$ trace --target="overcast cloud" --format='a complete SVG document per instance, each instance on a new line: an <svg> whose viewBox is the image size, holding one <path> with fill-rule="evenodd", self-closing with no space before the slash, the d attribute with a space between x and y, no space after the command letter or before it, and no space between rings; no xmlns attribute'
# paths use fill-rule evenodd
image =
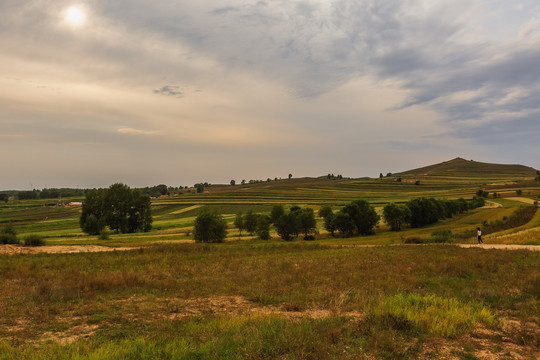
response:
<svg viewBox="0 0 540 360"><path fill-rule="evenodd" d="M519 163L540 168L538 137L540 129L540 5L537 1L411 0L216 1L143 0L36 1L1 0L0 5L0 152L0 190L67 186L98 187L121 181L135 187L164 183L175 186L199 182L228 183L230 179L262 179L287 176L317 176L331 172L351 176L377 176L379 172L396 172L460 156L486 162ZM78 6L85 20L77 25L65 17L69 6Z"/></svg>

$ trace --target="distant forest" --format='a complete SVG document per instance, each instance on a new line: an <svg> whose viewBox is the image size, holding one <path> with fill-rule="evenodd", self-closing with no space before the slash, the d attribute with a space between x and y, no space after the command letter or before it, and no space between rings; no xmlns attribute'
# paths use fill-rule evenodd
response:
<svg viewBox="0 0 540 360"><path fill-rule="evenodd" d="M19 200L40 199L78 198L79 197L83 198L90 189L60 188L52 188L39 190L38 189L23 191L12 190L6 191L0 191L0 201L6 201L11 197ZM177 190L177 188L172 188L163 184L142 188L140 189L143 194L146 194L152 197L157 197L169 194L171 190Z"/></svg>

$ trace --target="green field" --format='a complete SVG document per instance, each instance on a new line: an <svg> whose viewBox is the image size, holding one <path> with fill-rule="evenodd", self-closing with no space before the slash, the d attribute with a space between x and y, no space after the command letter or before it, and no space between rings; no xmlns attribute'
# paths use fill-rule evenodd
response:
<svg viewBox="0 0 540 360"><path fill-rule="evenodd" d="M456 247L452 244L475 244L475 227L485 226L485 244L540 245L540 212L533 208L522 222L513 220L540 196L540 182L534 180L534 169L517 166L495 166L460 159L379 179L334 179L320 178L288 179L248 185L212 185L202 195L189 191L152 201L154 225L150 233L112 234L107 241L83 234L78 223L81 207L47 206L47 200L13 201L0 205L0 226L13 225L21 238L30 234L42 235L48 249L95 245L133 250L92 253L57 254L44 252L14 255L0 254L0 359L434 359L537 359L540 340L540 252L527 250L494 250ZM393 232L382 222L375 228L375 235L350 238L330 237L319 218L316 240L283 242L274 231L267 242L237 231L232 223L236 213L269 213L274 204L309 206L316 211L326 203L336 210L353 199L367 199L380 212L387 202L403 203L416 197L471 198L479 188L501 196L488 199L488 205L421 228ZM221 244L195 244L192 237L194 219L204 208L222 213L229 225L227 240ZM409 238L427 241L439 230L451 230L452 237L444 244L405 245ZM0 245L0 249L20 249L10 245Z"/></svg>

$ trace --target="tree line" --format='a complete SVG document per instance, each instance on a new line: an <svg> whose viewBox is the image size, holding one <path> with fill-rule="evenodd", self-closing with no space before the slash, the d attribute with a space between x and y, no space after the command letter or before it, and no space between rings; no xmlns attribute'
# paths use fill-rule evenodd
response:
<svg viewBox="0 0 540 360"><path fill-rule="evenodd" d="M234 225L238 230L241 237L243 231L264 240L270 239L270 229L273 225L277 233L284 241L292 241L302 234L304 240L313 240L317 232L316 220L314 210L308 207L301 208L297 206L293 206L287 210L281 205L274 205L269 215L263 214L257 214L250 211L246 214L237 214L234 221ZM389 203L383 208L382 217L390 227L392 231L399 231L405 226L418 227L429 225L446 218L450 218L457 214L485 205L485 199L476 196L469 200L462 199L451 200L428 198L415 198L404 204ZM368 235L375 234L374 228L380 223L381 217L367 200L356 200L346 205L335 213L330 205L323 205L318 212L318 216L324 219L324 228L333 236L347 237ZM197 242L220 242L224 240L227 234L227 223L220 214L204 210L196 217L194 229L194 237Z"/></svg>

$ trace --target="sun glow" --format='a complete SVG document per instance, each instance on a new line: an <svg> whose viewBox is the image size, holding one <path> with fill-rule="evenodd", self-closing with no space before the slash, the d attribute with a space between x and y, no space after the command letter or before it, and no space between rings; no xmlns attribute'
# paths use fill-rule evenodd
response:
<svg viewBox="0 0 540 360"><path fill-rule="evenodd" d="M78 7L74 6L72 6L66 10L66 19L71 25L78 26L83 24L85 20L85 16L83 11Z"/></svg>

